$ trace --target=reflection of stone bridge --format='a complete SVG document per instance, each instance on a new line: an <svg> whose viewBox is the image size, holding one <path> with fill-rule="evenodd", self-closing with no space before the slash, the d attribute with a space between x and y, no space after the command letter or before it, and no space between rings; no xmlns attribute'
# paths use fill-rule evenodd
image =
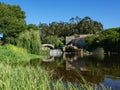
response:
<svg viewBox="0 0 120 90"><path fill-rule="evenodd" d="M42 44L43 47L49 47L50 49L54 49L54 45L50 44Z"/></svg>

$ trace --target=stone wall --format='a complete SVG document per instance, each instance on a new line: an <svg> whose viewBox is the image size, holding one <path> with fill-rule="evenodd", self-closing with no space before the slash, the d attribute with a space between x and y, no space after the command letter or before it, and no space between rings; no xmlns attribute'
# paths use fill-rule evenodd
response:
<svg viewBox="0 0 120 90"><path fill-rule="evenodd" d="M66 39L66 45L70 45L70 44L74 46L76 46L80 48L85 46L85 39L86 37L92 35L90 34L84 34L82 35L78 35L77 37L75 36L67 36Z"/></svg>

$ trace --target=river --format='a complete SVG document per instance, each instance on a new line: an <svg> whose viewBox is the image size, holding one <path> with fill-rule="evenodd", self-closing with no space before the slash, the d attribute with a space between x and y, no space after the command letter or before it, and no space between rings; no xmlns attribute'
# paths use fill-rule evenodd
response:
<svg viewBox="0 0 120 90"><path fill-rule="evenodd" d="M102 84L104 84L106 86L111 86L112 88L112 90L119 90L120 88L120 55L116 54L106 55L108 54L97 55L93 55L81 56L80 54L72 53L62 53L64 54L54 57L50 56L48 60L47 58L43 58L45 59L39 64L46 68L44 69L50 70L54 70L53 78L56 79L61 79L65 82L70 81L68 82L79 83L83 82L83 77L88 82L99 85ZM81 75L83 76L81 79ZM48 61L49 60L49 63Z"/></svg>

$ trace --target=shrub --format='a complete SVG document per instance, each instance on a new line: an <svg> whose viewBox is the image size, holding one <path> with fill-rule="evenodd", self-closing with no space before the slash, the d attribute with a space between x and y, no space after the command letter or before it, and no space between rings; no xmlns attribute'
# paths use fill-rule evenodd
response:
<svg viewBox="0 0 120 90"><path fill-rule="evenodd" d="M32 53L33 54L39 54L40 52L40 39L39 30L26 30L26 31L21 33L19 36L17 43L17 46L22 47L28 50L28 52Z"/></svg>

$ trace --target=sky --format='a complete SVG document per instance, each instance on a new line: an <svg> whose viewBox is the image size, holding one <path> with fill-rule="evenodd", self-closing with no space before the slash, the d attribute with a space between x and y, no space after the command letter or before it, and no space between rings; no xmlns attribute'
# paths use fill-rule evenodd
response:
<svg viewBox="0 0 120 90"><path fill-rule="evenodd" d="M120 27L120 0L0 0L0 2L3 2L7 4L15 5L19 5L24 12L25 10L26 16L26 20L27 24L34 24L39 25L41 23L46 23L48 24L54 21L58 22L62 21L65 22L69 22L69 19L72 17L80 16L78 17L83 18L86 16L92 17L91 18L91 19L102 23L104 27L104 29L118 27Z"/></svg>

